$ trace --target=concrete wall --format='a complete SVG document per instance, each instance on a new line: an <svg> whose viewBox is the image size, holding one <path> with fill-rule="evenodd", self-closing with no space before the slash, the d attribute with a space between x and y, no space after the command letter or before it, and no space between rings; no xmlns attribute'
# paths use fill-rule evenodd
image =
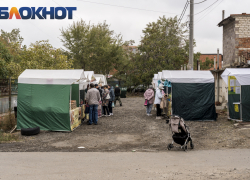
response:
<svg viewBox="0 0 250 180"><path fill-rule="evenodd" d="M228 89L226 84L222 78L221 79L221 74L224 72L222 71L220 72L219 73L219 102L222 103L222 106L226 106L226 104L228 101ZM217 76L218 72L214 72L212 71L213 76L214 74L215 82L215 103L217 100Z"/></svg>
<svg viewBox="0 0 250 180"><path fill-rule="evenodd" d="M229 67L234 62L235 56L235 39L236 37L234 29L235 27L235 21L232 22L228 24L223 27L223 66L224 68Z"/></svg>

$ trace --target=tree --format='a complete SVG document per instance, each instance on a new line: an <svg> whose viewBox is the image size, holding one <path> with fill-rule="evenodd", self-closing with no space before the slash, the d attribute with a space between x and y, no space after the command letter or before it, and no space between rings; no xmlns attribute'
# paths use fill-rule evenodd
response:
<svg viewBox="0 0 250 180"><path fill-rule="evenodd" d="M10 32L7 32L1 29L1 36L5 41L9 43L11 42L13 43L17 43L21 45L23 41L24 40L20 34L20 30L17 28L18 29L14 29Z"/></svg>
<svg viewBox="0 0 250 180"><path fill-rule="evenodd" d="M109 74L109 72L115 68L117 68L124 57L124 52L122 47L123 43L122 38L120 34L116 35L114 33L106 23L105 21L96 25L87 24L85 21L81 20L82 21L75 22L66 29L61 29L62 41L64 46L69 52L72 56L74 60L74 68L82 68L85 70L90 70L95 71L95 73Z"/></svg>
<svg viewBox="0 0 250 180"><path fill-rule="evenodd" d="M153 74L157 73L163 70L175 70L180 69L181 65L182 65L188 62L188 52L185 47L187 42L187 34L186 24L179 24L176 17L166 19L164 16L159 18L156 22L149 23L143 31L143 36L141 40L141 43L138 47L138 53L134 55L131 59L131 66L130 64L131 72L131 79L135 85L142 84L150 84L152 80Z"/></svg>

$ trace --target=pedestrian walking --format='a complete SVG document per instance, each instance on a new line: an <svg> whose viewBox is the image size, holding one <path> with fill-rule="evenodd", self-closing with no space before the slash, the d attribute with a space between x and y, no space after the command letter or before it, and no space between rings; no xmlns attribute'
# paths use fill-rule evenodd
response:
<svg viewBox="0 0 250 180"><path fill-rule="evenodd" d="M147 101L146 112L148 116L151 116L152 115L151 112L154 102L154 92L152 84L151 86L150 84L149 89L146 90L144 94L145 101L146 99Z"/></svg>
<svg viewBox="0 0 250 180"><path fill-rule="evenodd" d="M88 125L92 125L93 122L96 126L97 125L98 119L98 106L100 99L101 101L100 93L95 87L93 83L90 84L90 88L87 92L86 99L86 101L90 108L89 111L89 118Z"/></svg>
<svg viewBox="0 0 250 180"><path fill-rule="evenodd" d="M157 87L155 95L155 99L154 104L156 104L157 114L156 119L161 119L161 110L160 105L162 98L162 90L164 89L162 84L161 84Z"/></svg>
<svg viewBox="0 0 250 180"><path fill-rule="evenodd" d="M114 91L113 87L112 87L109 85L108 84L109 94L110 96L109 103L108 107L110 115L113 115L113 110L112 103L114 103L115 97Z"/></svg>
<svg viewBox="0 0 250 180"><path fill-rule="evenodd" d="M116 84L115 93L115 99L114 104L116 107L116 102L118 99L120 106L122 106L121 97L120 99L121 93L121 91L118 85L119 84Z"/></svg>
<svg viewBox="0 0 250 180"><path fill-rule="evenodd" d="M110 96L109 94L108 85L105 85L104 87L104 91L102 95L102 103L104 114L104 116L110 116L109 109L108 108Z"/></svg>

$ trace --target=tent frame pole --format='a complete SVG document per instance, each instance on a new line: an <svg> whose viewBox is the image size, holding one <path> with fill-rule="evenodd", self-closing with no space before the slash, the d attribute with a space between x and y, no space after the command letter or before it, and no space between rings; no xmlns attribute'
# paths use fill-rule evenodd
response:
<svg viewBox="0 0 250 180"><path fill-rule="evenodd" d="M241 95L242 91L241 93L242 86L240 86L240 120L243 121L242 118L242 96L241 98L242 94Z"/></svg>
<svg viewBox="0 0 250 180"><path fill-rule="evenodd" d="M70 86L70 103L69 116L70 124L71 122L71 112L70 114L71 110L71 99L72 87L72 83ZM71 124L70 127L71 129Z"/></svg>

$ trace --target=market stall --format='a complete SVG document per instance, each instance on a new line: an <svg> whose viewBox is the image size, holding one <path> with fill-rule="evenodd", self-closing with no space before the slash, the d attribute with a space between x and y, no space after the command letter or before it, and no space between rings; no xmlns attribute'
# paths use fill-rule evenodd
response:
<svg viewBox="0 0 250 180"><path fill-rule="evenodd" d="M63 131L71 131L81 123L81 119L83 115L84 110L84 106L79 107L79 94L80 90L79 83L80 81L85 79L84 72L83 70L31 70L27 69L19 76L18 81L18 100L17 125L17 129L25 128L38 127L42 130Z"/></svg>
<svg viewBox="0 0 250 180"><path fill-rule="evenodd" d="M227 68L225 70L221 76L226 84L227 84L228 90L228 104L229 118L235 120L250 121L250 69L246 68Z"/></svg>
<svg viewBox="0 0 250 180"><path fill-rule="evenodd" d="M187 120L216 120L215 102L215 98L214 77L210 71L183 71L177 70L173 71L163 70L161 79L168 82L168 86L171 85L172 110L172 114L178 115Z"/></svg>

